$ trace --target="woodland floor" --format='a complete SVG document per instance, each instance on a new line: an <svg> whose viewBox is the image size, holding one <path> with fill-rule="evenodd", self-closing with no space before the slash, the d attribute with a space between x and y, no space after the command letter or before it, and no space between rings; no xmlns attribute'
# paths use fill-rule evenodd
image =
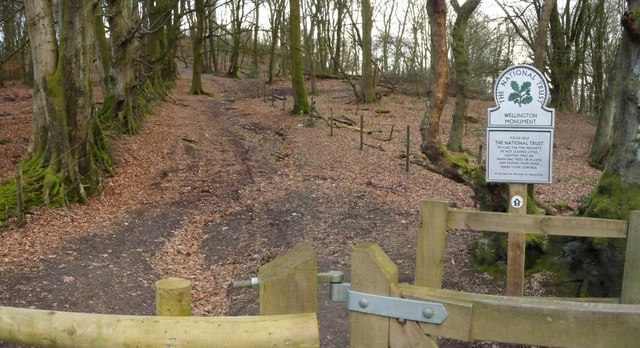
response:
<svg viewBox="0 0 640 348"><path fill-rule="evenodd" d="M342 114L356 121L363 114L366 128L382 131L365 137L366 147L359 151L359 133L345 128L335 129L332 137L328 126L319 119L313 127L304 126L308 119L291 116L290 80L282 80L271 86L258 79L231 79L209 75L204 76L204 88L215 96L189 96L190 73L184 71L167 101L157 105L155 114L148 117L139 135L122 138L113 143L116 175L104 179L104 191L85 205L74 205L60 209L40 208L29 214L26 228L9 226L0 231L0 305L55 310L144 315L154 314L154 281L171 275L192 280L194 315L253 315L259 313L257 290L231 288L231 281L256 277L259 267L301 243L310 242L318 253L319 271L344 270L348 282L350 249L358 241L376 241L398 266L401 282L413 282L419 202L422 197L440 198L461 209L475 209L471 190L414 165L405 173L406 126L411 125L411 151L419 154L419 125L425 106L424 99L397 94L384 95L375 105L355 105L350 87L340 80L320 80L318 96L313 97L317 109L325 116ZM536 193L546 202L567 202L571 208L561 213L571 213L591 191L600 173L585 164L589 143L595 129L592 121L579 115L556 114L553 185L536 185ZM0 179L11 177L29 142L31 91L17 86L0 89ZM506 282L473 269L469 264L470 246L479 233L458 230L447 233L444 288L483 293L502 293ZM347 313L344 304L330 303L326 287L321 285L319 303L322 347L348 347ZM479 122L468 124L464 146L474 154L485 141L486 111L494 102L471 100L469 115ZM538 295L553 293L553 288L544 286L547 274L528 274L525 294ZM488 342L465 343L449 341L441 342L443 347L498 347ZM443 140L447 137L453 103L451 99L443 118ZM288 97L286 101L263 101L263 91Z"/></svg>

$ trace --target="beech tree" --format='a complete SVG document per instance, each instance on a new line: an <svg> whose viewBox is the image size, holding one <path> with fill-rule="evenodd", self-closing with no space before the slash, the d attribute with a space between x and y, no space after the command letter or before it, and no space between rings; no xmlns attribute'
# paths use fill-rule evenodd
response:
<svg viewBox="0 0 640 348"><path fill-rule="evenodd" d="M269 8L270 28L269 57L269 62L267 76L269 83L273 83L275 78L275 70L277 62L277 50L279 38L279 33L281 25L284 19L285 4L285 0L266 0Z"/></svg>
<svg viewBox="0 0 640 348"><path fill-rule="evenodd" d="M137 133L142 118L136 104L138 93L137 66L136 62L140 56L140 51L138 29L141 21L136 1L128 0L105 0L106 9L109 14L107 18L109 26L109 38L107 39L103 24L102 9L99 9L94 21L95 35L95 44L97 48L97 56L103 89L104 99L103 106L99 112L100 119L116 124L119 130L127 134Z"/></svg>
<svg viewBox="0 0 640 348"><path fill-rule="evenodd" d="M93 69L93 25L97 2L90 0L60 1L60 30L57 34L53 0L24 0L34 68L34 89L32 123L32 131L26 156L21 165L25 179L39 189L43 203L63 204L68 201L86 201L88 193L98 190L102 172L96 168L103 157L104 145L101 141L101 134L92 110L92 90L91 77Z"/></svg>
<svg viewBox="0 0 640 348"><path fill-rule="evenodd" d="M376 83L373 64L372 45L373 12L370 0L361 0L362 12L362 36L361 40L362 48L362 66L361 89L361 94L360 98L362 102L368 103L376 101L377 98L375 92Z"/></svg>
<svg viewBox="0 0 640 348"><path fill-rule="evenodd" d="M454 76L454 88L456 95L456 99L450 135L447 145L447 148L452 151L461 151L464 126L467 109L468 87L470 83L470 75L468 57L465 36L468 23L471 16L479 4L481 0L468 0L461 7L457 0L451 0L451 4L457 15L452 31L452 50L453 54L455 75Z"/></svg>
<svg viewBox="0 0 640 348"><path fill-rule="evenodd" d="M234 0L229 2L231 13L231 22L230 20L231 28L230 33L232 41L231 48L230 63L227 72L227 76L230 77L237 78L240 68L240 61L242 41L242 34L243 32L242 25L244 17L245 0Z"/></svg>
<svg viewBox="0 0 640 348"><path fill-rule="evenodd" d="M311 110L308 100L308 96L306 90L303 72L303 66L301 40L300 17L300 4L299 0L289 0L290 8L290 26L289 30L290 36L291 68L291 75L294 98L293 114L309 114Z"/></svg>
<svg viewBox="0 0 640 348"><path fill-rule="evenodd" d="M640 88L640 0L627 0L627 9L622 18L622 36L616 64L620 78L616 78L613 88L616 96L613 133L611 149L605 168L595 188L586 203L579 209L582 216L618 219L628 219L631 210L640 210L640 145L637 134L640 124L640 96L638 92ZM609 239L605 241L589 239L583 243L574 243L570 245L576 246L571 263L572 270L578 272L585 277L586 294L600 296L619 296L623 266L623 241Z"/></svg>
<svg viewBox="0 0 640 348"><path fill-rule="evenodd" d="M195 95L207 95L202 86L201 77L204 65L203 60L203 50L205 26L205 0L195 0L194 9L193 13L195 18L191 19L191 38L193 59L192 72L192 83L188 94Z"/></svg>

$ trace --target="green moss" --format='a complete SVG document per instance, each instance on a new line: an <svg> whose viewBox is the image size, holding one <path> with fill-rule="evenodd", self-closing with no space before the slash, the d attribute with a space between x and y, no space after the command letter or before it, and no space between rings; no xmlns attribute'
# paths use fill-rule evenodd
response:
<svg viewBox="0 0 640 348"><path fill-rule="evenodd" d="M556 261L559 267L555 270L559 277L566 277L564 283L569 283L568 280L574 279L573 284L569 284L565 287L574 286L574 295L604 297L615 297L620 295L622 274L624 266L625 244L625 239L556 237L551 239L549 255L556 255ZM640 209L640 185L633 183L629 184L624 182L620 175L605 170L592 194L579 211L580 215L592 217L628 220L630 211Z"/></svg>
<svg viewBox="0 0 640 348"><path fill-rule="evenodd" d="M16 184L15 180L7 180L0 183L0 229L6 222L10 217L18 215L17 214Z"/></svg>
<svg viewBox="0 0 640 348"><path fill-rule="evenodd" d="M482 237L477 239L473 244L471 257L472 265L478 269L491 275L497 278L504 278L506 275L506 259L507 241L504 234L494 233L484 233Z"/></svg>
<svg viewBox="0 0 640 348"><path fill-rule="evenodd" d="M477 164L470 163L468 155L464 153L458 156L452 155L450 151L446 147L444 144L441 144L441 149L445 156L445 160L447 164L456 167L462 174L471 178L478 183L483 183L485 180L485 172Z"/></svg>
<svg viewBox="0 0 640 348"><path fill-rule="evenodd" d="M7 139L0 139L0 145L4 145L8 143L10 141Z"/></svg>
<svg viewBox="0 0 640 348"><path fill-rule="evenodd" d="M630 211L640 209L640 184L625 184L619 175L613 174L605 170L602 175L595 190L580 210L581 214L585 216L625 220L629 218Z"/></svg>
<svg viewBox="0 0 640 348"><path fill-rule="evenodd" d="M508 235L504 233L485 232L482 237L478 238L472 245L472 265L481 270L490 274L495 277L504 277L507 263ZM539 263L547 254L547 250L548 242L546 236L527 234L525 246L525 271L531 272L535 272L539 271Z"/></svg>

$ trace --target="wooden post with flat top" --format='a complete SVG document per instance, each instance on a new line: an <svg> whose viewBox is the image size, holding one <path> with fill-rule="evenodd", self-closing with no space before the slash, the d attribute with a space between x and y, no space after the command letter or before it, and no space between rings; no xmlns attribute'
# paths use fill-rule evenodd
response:
<svg viewBox="0 0 640 348"><path fill-rule="evenodd" d="M520 233L508 233L508 240L507 267L507 285L506 294L509 296L522 296L524 287L524 275L525 253L526 234ZM527 184L518 184L509 184L509 206L508 213L513 214L527 214L527 209L526 203L527 197Z"/></svg>

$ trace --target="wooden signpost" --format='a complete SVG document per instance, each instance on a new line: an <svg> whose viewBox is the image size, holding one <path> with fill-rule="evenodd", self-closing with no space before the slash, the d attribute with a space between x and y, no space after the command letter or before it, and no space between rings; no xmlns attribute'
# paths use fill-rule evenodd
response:
<svg viewBox="0 0 640 348"><path fill-rule="evenodd" d="M542 73L534 67L523 65L516 65L505 70L497 79L494 90L494 98L497 106L488 110L486 182L498 182L509 183L509 214L526 214L527 184L550 184L552 180L552 162L554 115L554 110L546 107L549 94L549 87ZM525 233L509 233L508 240L507 283L507 295L518 296L523 294L525 249Z"/></svg>

